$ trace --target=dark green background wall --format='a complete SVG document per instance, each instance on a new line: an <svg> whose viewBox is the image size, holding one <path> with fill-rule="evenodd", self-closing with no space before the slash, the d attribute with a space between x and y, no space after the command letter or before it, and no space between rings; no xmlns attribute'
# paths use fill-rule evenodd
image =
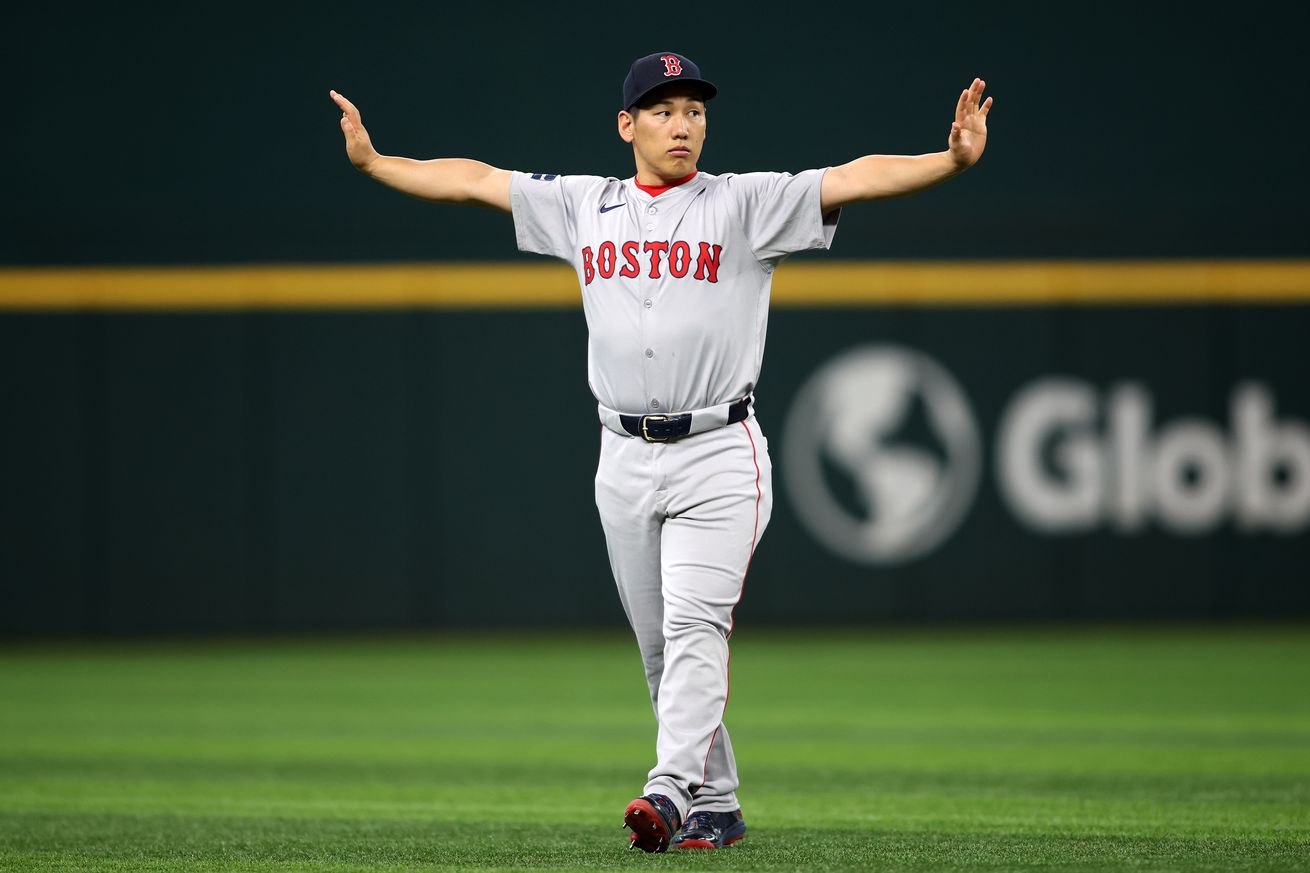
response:
<svg viewBox="0 0 1310 873"><path fill-rule="evenodd" d="M988 154L976 171L920 196L846 211L835 258L1308 257L1310 184L1298 152L1310 136L1302 95L1305 13L1292 4L901 4L810 10L787 3L710 3L672 13L652 7L429 4L400 9L340 4L196 6L24 5L7 13L5 135L0 138L0 266L517 259L505 216L422 204L374 186L347 165L328 88L354 98L381 150L418 157L464 155L519 169L628 175L632 158L612 132L620 83L632 57L668 47L689 53L719 85L703 169L717 171L819 167L871 152L918 152L942 148L956 93L979 74L997 99ZM597 433L585 381L582 313L452 311L51 313L0 311L0 633L39 634L621 622L591 498ZM748 586L743 621L1017 618L1303 616L1310 612L1306 534L1243 533L1229 520L1199 539L1151 526L1129 537L1104 526L1081 534L1038 536L1018 523L986 471L967 519L941 550L893 569L861 566L825 552L801 526L780 476L777 512ZM1274 387L1281 415L1304 422L1310 306L1072 307L1032 308L781 310L774 315L759 410L778 461L785 417L803 380L831 355L865 342L908 345L932 355L964 385L989 453L998 418L1015 391L1046 374L1072 374L1104 391L1126 379L1149 384L1164 417L1200 416L1225 429L1232 386L1252 378Z"/></svg>
<svg viewBox="0 0 1310 873"><path fill-rule="evenodd" d="M1061 3L842 4L811 8L789 3L706 3L682 8L578 1L553 7L534 3L365 5L355 3L178 5L22 4L6 13L6 125L0 168L6 207L0 217L0 263L115 263L512 258L514 241L504 218L479 212L429 208L372 185L348 167L328 89L337 88L357 102L380 150L417 157L470 156L515 169L629 175L632 155L613 133L621 83L632 58L668 47L687 52L719 86L703 168L712 172L820 167L872 152L921 152L943 148L956 96L975 74L986 78L997 101L988 153L978 171L917 198L849 211L835 253L837 257L1304 256L1310 184L1299 153L1310 134L1303 106L1305 10L1297 4Z"/></svg>
<svg viewBox="0 0 1310 873"><path fill-rule="evenodd" d="M5 582L0 632L76 633L621 622L591 493L599 434L585 382L585 337L580 312L516 313L10 315L0 319L0 400L8 418L0 434L0 576ZM1228 500L1215 525L1195 536L1173 532L1153 514L1137 532L1123 533L1107 519L1084 531L1041 533L1026 527L1001 497L994 461L999 420L1022 388L1052 374L1084 381L1101 394L1127 380L1152 394L1152 439L1180 420L1206 421L1236 453L1230 402L1238 383L1257 381L1273 392L1278 427L1298 428L1310 451L1310 402L1304 389L1307 307L1156 306L1013 309L780 310L774 314L758 409L775 464L775 513L749 580L740 619L754 623L1005 618L1281 617L1310 615L1308 516L1290 531L1242 530ZM931 554L892 566L872 566L834 556L802 525L796 495L787 485L787 420L803 383L828 359L869 343L910 347L935 359L960 384L978 426L985 471L959 529ZM942 441L909 419L890 440L942 460ZM1057 480L1069 470L1057 452L1067 430L1046 443L1044 465ZM1278 462L1268 474L1306 484L1310 466ZM831 469L834 491L849 490L849 471ZM1091 428L1102 435L1109 427L1098 413Z"/></svg>

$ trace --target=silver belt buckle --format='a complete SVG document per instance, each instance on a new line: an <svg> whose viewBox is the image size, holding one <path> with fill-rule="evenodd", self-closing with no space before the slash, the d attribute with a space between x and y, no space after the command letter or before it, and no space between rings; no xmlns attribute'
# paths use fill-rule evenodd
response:
<svg viewBox="0 0 1310 873"><path fill-rule="evenodd" d="M659 442L666 442L670 439L667 437L654 437L649 434L647 427L648 421L665 421L669 420L669 416L659 415L643 415L641 418L641 427L642 437L645 441L654 443Z"/></svg>

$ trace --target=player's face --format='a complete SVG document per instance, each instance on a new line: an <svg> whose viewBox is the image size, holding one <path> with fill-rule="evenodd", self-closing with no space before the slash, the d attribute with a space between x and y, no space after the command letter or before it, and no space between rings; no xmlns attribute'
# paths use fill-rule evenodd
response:
<svg viewBox="0 0 1310 873"><path fill-rule="evenodd" d="M624 140L633 144L638 180L646 184L669 182L690 175L696 168L706 137L706 119L705 106L698 89L673 87L657 92L653 101L643 104L635 115L621 111L619 118L619 133Z"/></svg>

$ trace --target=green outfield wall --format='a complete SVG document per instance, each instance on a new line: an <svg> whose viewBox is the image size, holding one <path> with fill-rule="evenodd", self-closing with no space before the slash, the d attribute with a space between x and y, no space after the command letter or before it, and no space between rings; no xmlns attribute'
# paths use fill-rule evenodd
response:
<svg viewBox="0 0 1310 873"><path fill-rule="evenodd" d="M775 460L776 507L738 617L761 623L1052 618L1304 617L1310 609L1308 394L1310 180L1296 151L1310 136L1300 91L1304 30L1290 5L949 3L807 10L790 3L729 1L670 11L581 0L556 9L516 2L366 9L339 3L169 7L29 3L7 13L9 79L0 174L0 634L23 635L622 623L590 494L598 429L585 378L585 326L569 271L517 253L506 216L408 200L353 172L345 157L330 87L354 99L382 152L418 157L465 156L528 171L630 176L633 155L614 133L622 79L633 57L662 49L688 53L718 87L701 168L714 173L827 167L867 153L920 153L943 148L956 96L978 74L994 97L987 151L978 168L918 196L845 209L832 254L798 256L780 270L757 409Z"/></svg>
<svg viewBox="0 0 1310 873"><path fill-rule="evenodd" d="M0 401L6 417L0 433L0 631L12 635L622 623L591 494L599 431L585 376L585 326L565 269L415 265L400 268L8 273L0 275ZM761 623L992 619L1277 618L1310 615L1310 399L1304 387L1310 331L1310 263L1030 263L1007 264L799 264L781 269L757 407L775 465L775 512L748 580L738 620ZM854 430L858 451L835 439ZM171 289L174 307L153 296Z"/></svg>
<svg viewBox="0 0 1310 873"><path fill-rule="evenodd" d="M579 0L547 7L535 2L425 4L367 9L347 3L190 5L22 4L6 14L13 87L6 90L6 135L0 139L0 264L209 264L513 258L513 237L501 217L484 212L433 209L381 189L349 168L329 88L354 99L380 151L415 157L463 156L528 171L630 176L633 156L615 134L622 80L633 58L664 49L687 53L717 86L701 168L712 173L820 168L870 153L911 154L944 149L956 97L978 75L996 98L987 152L977 171L918 197L847 211L835 251L842 258L1003 258L1306 257L1310 182L1296 150L1310 138L1310 118L1302 111L1303 32L1295 4L1047 3L1024 2L845 5L806 10L791 2L730 0L666 9Z"/></svg>

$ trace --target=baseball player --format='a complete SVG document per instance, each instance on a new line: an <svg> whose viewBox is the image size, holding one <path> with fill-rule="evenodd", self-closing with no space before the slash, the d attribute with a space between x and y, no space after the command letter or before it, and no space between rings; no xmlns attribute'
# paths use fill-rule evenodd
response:
<svg viewBox="0 0 1310 873"><path fill-rule="evenodd" d="M519 249L567 260L577 273L588 330L588 375L602 426L595 495L618 593L637 640L658 725L655 761L642 794L624 810L631 846L653 853L672 848L720 848L745 836L734 756L723 718L729 694L729 637L753 552L771 517L771 463L752 405L763 355L772 274L788 253L831 246L842 205L919 192L968 168L983 154L991 98L982 99L984 83L977 79L959 95L945 151L915 156L866 156L842 165L797 173L711 174L697 170L707 131L707 103L718 93L692 60L676 52L659 52L634 61L623 84L617 135L632 147L636 174L628 179L512 172L467 159L414 160L381 155L374 149L356 106L333 90L349 158L358 170L405 193L436 201L479 204L512 214Z"/></svg>

